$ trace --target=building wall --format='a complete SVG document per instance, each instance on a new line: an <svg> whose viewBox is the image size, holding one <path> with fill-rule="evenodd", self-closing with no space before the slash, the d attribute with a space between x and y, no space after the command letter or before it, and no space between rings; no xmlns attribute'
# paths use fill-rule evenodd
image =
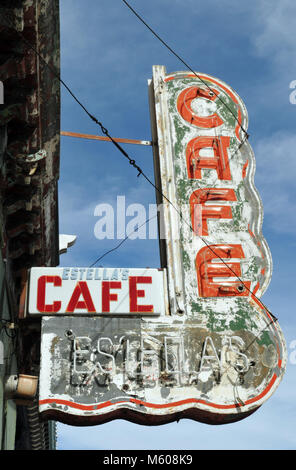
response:
<svg viewBox="0 0 296 470"><path fill-rule="evenodd" d="M4 389L5 377L16 374L17 372L17 358L16 356L17 334L15 329L9 328L13 315L9 303L5 279L5 267L2 257L0 259L0 290L1 294L0 299L0 343L1 341L3 355L0 355L0 450L14 450L16 425L16 405L13 400L5 398Z"/></svg>
<svg viewBox="0 0 296 470"><path fill-rule="evenodd" d="M56 266L59 262L58 233L58 202L57 183L59 175L60 115L60 84L57 76L59 72L59 0L1 0L0 9L0 78L4 91L4 104L0 104L0 297L3 303L0 313L0 449L44 449L53 447L54 425L39 422L37 401L26 406L4 396L5 376L17 374L39 375L40 323L23 319L18 312L27 270L33 266ZM1 348L4 352L4 361L1 365ZM48 68L38 54L49 64Z"/></svg>

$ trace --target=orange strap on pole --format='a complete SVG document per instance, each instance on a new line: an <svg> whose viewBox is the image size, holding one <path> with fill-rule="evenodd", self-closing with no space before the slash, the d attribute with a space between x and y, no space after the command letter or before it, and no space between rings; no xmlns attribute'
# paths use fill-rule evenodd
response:
<svg viewBox="0 0 296 470"><path fill-rule="evenodd" d="M61 131L59 135L66 136L80 138L86 139L103 141L107 141L111 142L111 141L108 137L85 134L78 133L72 132ZM151 146L152 145L152 141L137 140L131 139L117 138L113 138L113 140L117 142L130 144Z"/></svg>

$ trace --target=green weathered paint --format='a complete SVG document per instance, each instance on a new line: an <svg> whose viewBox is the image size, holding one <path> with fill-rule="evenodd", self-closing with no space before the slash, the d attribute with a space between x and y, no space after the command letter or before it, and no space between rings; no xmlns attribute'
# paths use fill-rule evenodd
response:
<svg viewBox="0 0 296 470"><path fill-rule="evenodd" d="M185 270L190 270L191 268L191 263L190 258L188 254L184 249L182 252L182 256L183 266Z"/></svg>
<svg viewBox="0 0 296 470"><path fill-rule="evenodd" d="M273 345L274 345L274 341L272 340L268 331L263 331L261 335L257 339L258 344L260 345L264 345L268 346L272 344Z"/></svg>

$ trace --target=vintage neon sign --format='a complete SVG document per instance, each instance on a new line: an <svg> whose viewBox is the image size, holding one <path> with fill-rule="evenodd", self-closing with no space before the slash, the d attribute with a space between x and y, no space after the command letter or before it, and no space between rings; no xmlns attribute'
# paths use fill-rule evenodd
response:
<svg viewBox="0 0 296 470"><path fill-rule="evenodd" d="M207 402L202 395L212 377L222 388L227 377L234 381L246 374L254 367L248 355L240 351L245 345L241 337L231 335L207 335L196 327L180 330L179 326L167 324L157 328L150 323L139 319L115 318L111 322L109 318L73 317L43 317L42 328L42 354L43 358L40 377L40 396L39 407L42 414L70 424L97 424L118 417L126 417L140 423L155 424L182 417L190 417L211 422L196 409L196 405L205 406ZM237 404L220 404L213 401L210 405L213 411L227 412L228 421L237 419ZM176 390L173 402L165 398L166 394L170 393ZM234 394L239 401L243 398L241 392L235 389ZM253 403L260 402L261 396L254 398ZM45 360L51 356L50 364Z"/></svg>
<svg viewBox="0 0 296 470"><path fill-rule="evenodd" d="M41 285L41 310L55 306L59 312L70 310L65 316L45 316L42 320L42 336L39 409L43 416L72 424L99 424L119 417L145 424L160 424L184 417L212 424L228 423L242 419L254 412L272 395L283 376L286 364L286 345L278 323L259 299L267 287L271 274L271 258L268 247L262 235L262 205L253 181L254 155L243 130L247 129L247 113L241 98L221 80L206 75L198 76L184 72L167 75L164 67L155 66L149 87L154 148L155 180L165 197L156 192L158 203L163 205L161 225L165 234L160 240L161 263L167 278L169 312L165 307L157 317L143 312L132 313L141 305L147 307L153 304L148 295L149 284L138 284L131 275L125 297L130 300L130 291L138 292L123 310L111 310L111 306L119 304L119 278L104 280L113 283L92 290L88 283L90 299L81 283L83 274L69 270L68 280L38 278ZM64 302L55 293L74 276L74 286ZM91 297L94 307L99 298L99 315L91 317ZM108 305L110 313L104 315L102 305ZM55 296L50 297L50 291L54 286Z"/></svg>

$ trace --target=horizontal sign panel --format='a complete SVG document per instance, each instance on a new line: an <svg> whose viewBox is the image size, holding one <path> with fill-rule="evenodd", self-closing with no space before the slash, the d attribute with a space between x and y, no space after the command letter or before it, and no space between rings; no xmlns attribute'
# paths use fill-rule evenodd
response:
<svg viewBox="0 0 296 470"><path fill-rule="evenodd" d="M234 332L230 329L213 332L206 328L202 314L183 323L168 316L155 318L99 317L66 316L62 317L42 317L41 365L39 391L39 411L45 419L52 419L74 425L85 425L100 424L115 418L126 419L142 424L161 424L181 418L189 418L212 424L230 423L246 417L264 403L277 386L281 378L281 363L284 355L279 346L281 338L276 331L277 325L266 321L257 305L249 306L252 326L258 322L258 331L243 331L244 311L247 307L247 299L239 299L241 309L240 320ZM221 326L227 321L228 316L227 312L219 314ZM217 299L217 310L223 311L223 299Z"/></svg>
<svg viewBox="0 0 296 470"><path fill-rule="evenodd" d="M49 268L34 268L30 269L27 305L27 314L32 315L80 314L93 315L97 314L130 315L165 315L165 271L156 269L102 268L67 267L61 268Z"/></svg>

